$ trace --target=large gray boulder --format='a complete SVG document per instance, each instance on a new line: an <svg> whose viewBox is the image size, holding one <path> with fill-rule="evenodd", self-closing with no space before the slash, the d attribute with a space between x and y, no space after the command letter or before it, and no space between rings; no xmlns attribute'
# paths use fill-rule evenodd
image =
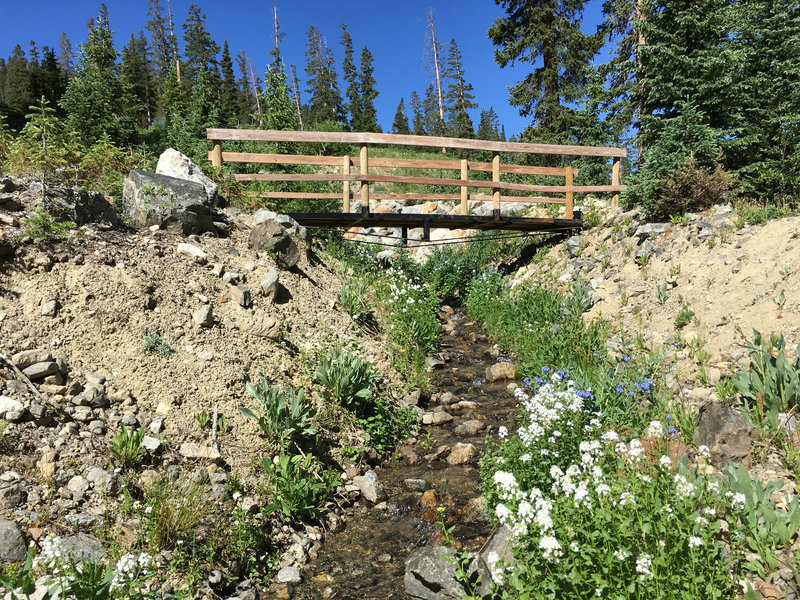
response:
<svg viewBox="0 0 800 600"><path fill-rule="evenodd" d="M427 600L460 600L467 592L463 584L456 579L456 565L452 560L453 553L449 548L441 546L419 548L406 561L404 579L406 593L412 597ZM488 591L491 578L489 573L476 553L469 553L470 563L467 569L470 580L474 582L479 574L481 583L477 591L479 596L485 595Z"/></svg>
<svg viewBox="0 0 800 600"><path fill-rule="evenodd" d="M711 462L716 466L721 467L730 461L739 462L745 459L750 453L755 432L755 427L736 410L718 402L708 402L699 408L692 439L696 446L706 445L709 449Z"/></svg>
<svg viewBox="0 0 800 600"><path fill-rule="evenodd" d="M123 184L123 213L129 225L136 228L140 228L155 225L172 232L187 234L197 234L207 231L215 231L212 215L213 202L209 200L206 190L202 184L166 175L137 170L132 170Z"/></svg>
<svg viewBox="0 0 800 600"><path fill-rule="evenodd" d="M248 240L248 245L251 249L269 251L274 254L277 266L282 269L290 269L296 265L300 258L300 251L286 228L274 221L265 221L255 226L251 231Z"/></svg>
<svg viewBox="0 0 800 600"><path fill-rule="evenodd" d="M217 184L207 177L197 165L189 158L173 148L169 148L161 154L156 169L156 173L198 183L204 187L208 200L212 205L216 203L217 192L218 188Z"/></svg>
<svg viewBox="0 0 800 600"><path fill-rule="evenodd" d="M20 530L14 522L6 519L0 519L0 560L7 563L19 562L25 560L27 552L26 543Z"/></svg>

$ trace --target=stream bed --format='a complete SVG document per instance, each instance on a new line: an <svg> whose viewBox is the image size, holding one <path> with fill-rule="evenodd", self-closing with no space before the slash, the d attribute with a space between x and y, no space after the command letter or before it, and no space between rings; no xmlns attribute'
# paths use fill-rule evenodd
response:
<svg viewBox="0 0 800 600"><path fill-rule="evenodd" d="M462 313L448 311L444 318L444 331L438 356L442 363L432 374L431 401L422 405L427 412L439 413L437 420L447 420L440 413L450 414L453 419L437 425L423 425L419 441L412 446L402 446L392 460L376 471L387 498L373 505L362 499L347 510L342 517L344 525L334 533L328 534L323 545L306 567L303 582L295 587L293 599L381 600L410 598L404 588L405 561L415 549L428 545L444 544L440 509L444 509L447 526L453 528L452 535L466 550L480 550L492 533L481 494L479 459L488 435L496 435L497 428L513 419L516 403L506 381L485 383L485 368L505 359L494 350L479 325L465 321ZM453 464L471 454L475 455L463 464Z"/></svg>

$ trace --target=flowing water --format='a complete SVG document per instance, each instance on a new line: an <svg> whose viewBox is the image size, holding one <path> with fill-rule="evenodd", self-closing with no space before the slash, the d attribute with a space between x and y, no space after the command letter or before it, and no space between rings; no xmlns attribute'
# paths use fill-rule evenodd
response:
<svg viewBox="0 0 800 600"><path fill-rule="evenodd" d="M477 324L464 322L463 314L449 315L442 340L440 356L445 363L432 374L432 397L437 398L450 391L457 396L457 402L440 407L455 418L449 424L424 426L422 442L402 449L401 455L379 470L379 479L387 493L387 500L373 506L364 500L345 511L346 525L339 531L328 535L324 544L306 570L304 582L295 588L294 598L304 600L334 598L338 600L399 599L409 598L404 589L405 561L414 550L425 545L441 545L443 541L439 509L443 508L448 527L454 526L452 536L468 550L479 550L493 532L482 507L478 456L467 464L449 465L442 447L452 448L456 443L472 443L481 451L488 435L496 435L497 428L513 418L515 402L507 388L508 382L485 383L485 368L499 360ZM481 430L470 436L455 428L468 421L479 421ZM403 482L410 479L425 480L425 491L413 491ZM440 410L434 401L425 410Z"/></svg>

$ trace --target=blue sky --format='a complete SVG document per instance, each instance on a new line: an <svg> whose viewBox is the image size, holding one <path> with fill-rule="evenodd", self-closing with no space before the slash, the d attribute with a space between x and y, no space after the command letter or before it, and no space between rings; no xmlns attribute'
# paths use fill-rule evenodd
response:
<svg viewBox="0 0 800 600"><path fill-rule="evenodd" d="M421 96L433 76L425 69L426 16L430 7L435 11L438 37L445 46L454 37L462 53L467 82L472 83L479 108L473 116L476 127L479 109L494 107L509 136L520 132L531 121L520 116L517 109L508 105L508 87L522 79L529 71L528 64L502 69L494 62L494 50L486 31L503 12L492 0L406 0L402 1L306 0L278 0L278 17L285 36L281 49L284 61L297 66L300 85L304 88L306 31L312 23L319 29L332 49L341 71L340 23L346 23L353 39L356 58L360 55L361 47L366 45L374 56L375 77L380 94L376 101L379 120L385 132L389 130L401 96L408 103L411 92L415 89ZM57 48L60 34L65 31L75 49L86 40L86 22L97 13L100 2L96 0L0 0L0 10L5 26L0 42L0 56L8 57L17 42L27 51L29 41ZM195 0L207 17L206 26L220 47L227 38L232 54L247 51L255 68L262 73L270 58L273 2L269 0L250 1L240 0L215 1ZM148 2L144 0L106 0L116 47L119 52L129 38L144 28ZM171 0L177 33L182 44L182 25L192 2L188 0ZM587 2L584 29L593 31L600 17L600 0Z"/></svg>

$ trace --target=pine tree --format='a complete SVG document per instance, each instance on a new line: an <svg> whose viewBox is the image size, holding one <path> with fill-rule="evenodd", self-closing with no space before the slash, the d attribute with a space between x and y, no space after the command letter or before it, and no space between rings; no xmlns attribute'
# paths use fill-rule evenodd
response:
<svg viewBox="0 0 800 600"><path fill-rule="evenodd" d="M65 73L67 77L71 77L74 73L74 67L75 55L70 41L65 32L64 31L59 39L59 46L58 63L61 70Z"/></svg>
<svg viewBox="0 0 800 600"><path fill-rule="evenodd" d="M265 108L264 117L264 125L265 129L288 130L296 130L300 127L297 115L286 80L286 75L283 69L269 68L265 74L263 100L263 104ZM276 151L280 153L289 152L290 149L279 144Z"/></svg>
<svg viewBox="0 0 800 600"><path fill-rule="evenodd" d="M438 95L435 86L431 83L426 90L422 106L422 118L424 125L425 134L431 136L444 136L446 132L446 125L440 116L438 99Z"/></svg>
<svg viewBox="0 0 800 600"><path fill-rule="evenodd" d="M168 73L163 94L161 98L161 102L165 123L165 127L169 130L174 120L178 119L185 114L188 108L188 100L186 91L178 78L178 62L176 61L171 67Z"/></svg>
<svg viewBox="0 0 800 600"><path fill-rule="evenodd" d="M136 37L131 33L130 41L123 49L122 54L121 77L123 84L127 85L140 108L135 121L139 127L147 127L153 122L156 105L156 94L153 88L153 76L148 58L148 51L147 42L142 32Z"/></svg>
<svg viewBox="0 0 800 600"><path fill-rule="evenodd" d="M371 53L365 45L360 56L359 84L360 100L359 116L358 120L354 120L353 127L354 131L373 132L382 132L377 120L377 114L374 102L379 93L376 88L376 82L374 78L373 57Z"/></svg>
<svg viewBox="0 0 800 600"><path fill-rule="evenodd" d="M410 99L410 104L412 112L412 121L411 126L413 135L426 135L422 103L416 91L412 91Z"/></svg>
<svg viewBox="0 0 800 600"><path fill-rule="evenodd" d="M105 5L101 5L98 18L89 22L89 36L86 43L80 46L79 66L75 77L71 79L60 104L67 113L67 125L77 132L82 143L90 145L104 134L108 134L115 143L124 144L132 140L134 132L133 117L138 111L138 106L128 86L123 84L119 76L119 66L116 61L117 53L114 48Z"/></svg>
<svg viewBox="0 0 800 600"><path fill-rule="evenodd" d="M189 7L187 18L183 26L185 46L184 51L186 79L192 83L196 82L200 72L206 73L205 84L210 86L211 91L217 94L220 84L217 56L221 50L212 38L205 25L206 17L197 5L193 4Z"/></svg>
<svg viewBox="0 0 800 600"><path fill-rule="evenodd" d="M510 89L510 104L519 107L521 116L532 116L536 130L528 133L544 141L559 142L571 128L572 105L583 98L587 69L600 46L600 36L582 34L580 28L581 14L586 0L495 0L506 11L506 17L497 19L487 33L496 47L495 60L502 68L515 62L532 64L532 70L525 78Z"/></svg>
<svg viewBox="0 0 800 600"><path fill-rule="evenodd" d="M391 133L398 134L411 134L407 113L406 115L404 100L402 97L397 108L392 127Z"/></svg>
<svg viewBox="0 0 800 600"><path fill-rule="evenodd" d="M277 11L277 0L273 0L273 33L274 47L268 54L274 58L269 66L273 69L283 69L283 65L280 53L280 45L286 35L280 30L280 28Z"/></svg>
<svg viewBox="0 0 800 600"><path fill-rule="evenodd" d="M339 88L332 53L325 43L319 31L315 26L310 25L307 33L308 37L306 56L307 90L310 94L309 111L308 121L309 125L331 122L337 125L346 125L347 121Z"/></svg>
<svg viewBox="0 0 800 600"><path fill-rule="evenodd" d="M5 89L5 80L7 71L7 67L6 62L4 58L0 57L0 105L5 103L4 97Z"/></svg>
<svg viewBox="0 0 800 600"><path fill-rule="evenodd" d="M222 124L229 127L235 127L239 121L239 95L232 61L227 40L225 40L223 46L221 61L220 65L222 78L220 108L220 119Z"/></svg>
<svg viewBox="0 0 800 600"><path fill-rule="evenodd" d="M462 56L459 50L455 39L451 39L446 64L445 72L449 81L445 98L447 103L448 119L447 127L449 135L459 138L475 138L474 126L468 112L470 109L477 108L477 104L473 102L475 97L473 93L473 86L465 81L465 75L462 60Z"/></svg>
<svg viewBox="0 0 800 600"><path fill-rule="evenodd" d="M40 60L39 49L34 41L30 41L29 44L28 63L27 65L31 83L31 93L34 98L41 98L42 94L42 87L40 79Z"/></svg>
<svg viewBox="0 0 800 600"><path fill-rule="evenodd" d="M477 139L489 141L501 141L499 117L492 107L487 110L481 110L479 123L476 135Z"/></svg>
<svg viewBox="0 0 800 600"><path fill-rule="evenodd" d="M5 102L9 107L18 111L25 111L33 102L31 79L27 60L21 46L18 44L14 46L12 53L7 62L3 96Z"/></svg>
<svg viewBox="0 0 800 600"><path fill-rule="evenodd" d="M148 46L150 67L152 71L156 95L163 95L167 79L170 71L173 66L173 61L177 59L173 51L175 45L168 32L167 23L161 7L160 0L148 0L149 5L147 14L148 18L145 27L149 34L150 42Z"/></svg>
<svg viewBox="0 0 800 600"><path fill-rule="evenodd" d="M43 47L42 58L39 71L39 77L40 93L48 102L50 106L56 106L61 99L66 89L67 83L67 75L59 66L55 51L48 46Z"/></svg>
<svg viewBox="0 0 800 600"><path fill-rule="evenodd" d="M260 112L260 104L258 100L257 95L261 93L258 81L253 81L249 59L243 50L236 57L237 66L239 73L239 78L237 81L237 86L239 90L239 110L238 114L240 122L247 123L252 123L252 115Z"/></svg>
<svg viewBox="0 0 800 600"><path fill-rule="evenodd" d="M352 39L345 24L341 24L342 36L341 34L340 43L344 50L344 54L342 66L343 75L343 79L347 86L345 92L347 100L346 109L350 116L350 129L358 131L357 123L361 122L361 109L362 101L357 72L353 57L354 53Z"/></svg>

